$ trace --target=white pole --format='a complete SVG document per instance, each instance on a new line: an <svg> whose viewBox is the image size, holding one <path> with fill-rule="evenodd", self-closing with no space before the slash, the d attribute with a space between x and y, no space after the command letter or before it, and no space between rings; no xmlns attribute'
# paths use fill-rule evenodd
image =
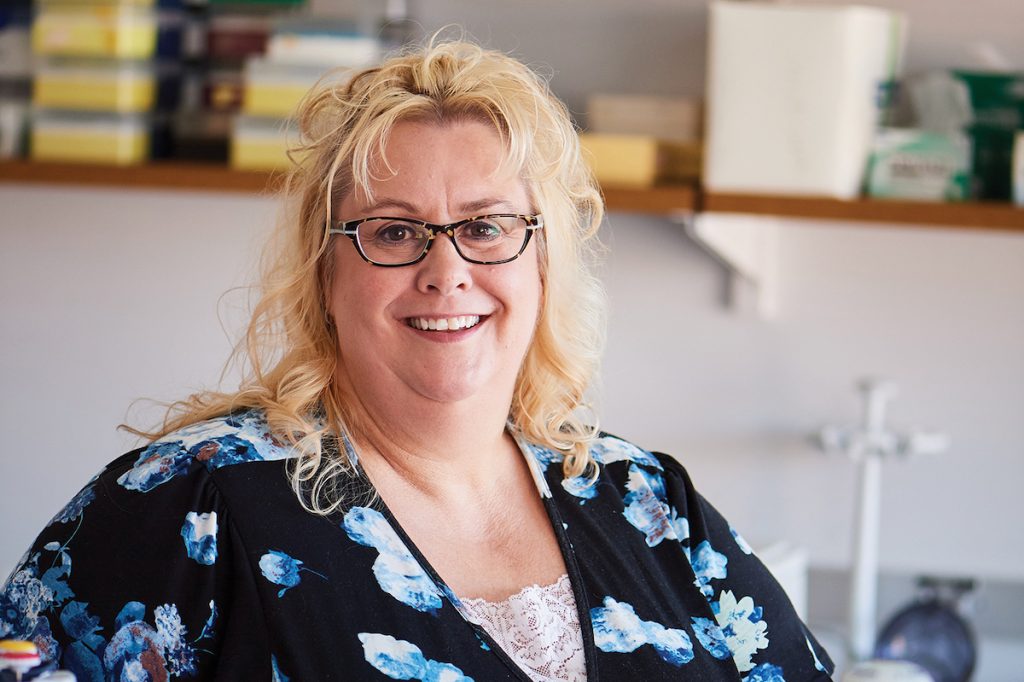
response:
<svg viewBox="0 0 1024 682"><path fill-rule="evenodd" d="M850 642L853 658L859 661L868 659L872 654L875 638L876 606L877 600L878 541L879 535L881 479L881 455L865 452L859 464L859 506L855 539L850 608Z"/></svg>
<svg viewBox="0 0 1024 682"><path fill-rule="evenodd" d="M864 396L864 410L863 439L859 444L859 501L854 553L849 621L851 653L856 661L871 658L875 641L879 552L882 460L887 453L887 434L885 430L885 414L888 401L895 395L897 389L893 383L865 380L858 385Z"/></svg>

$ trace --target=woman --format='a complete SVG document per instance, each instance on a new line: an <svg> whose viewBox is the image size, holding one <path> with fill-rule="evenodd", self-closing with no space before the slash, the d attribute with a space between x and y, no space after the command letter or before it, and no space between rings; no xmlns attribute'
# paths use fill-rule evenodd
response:
<svg viewBox="0 0 1024 682"><path fill-rule="evenodd" d="M506 56L458 42L433 44L310 95L299 112L303 146L286 188L296 210L284 224L247 337L253 377L235 394L200 394L180 404L148 445L111 463L49 524L5 587L0 636L29 638L81 679L503 680L828 679L831 663L751 550L692 486L680 464L588 427L580 414L601 341L601 291L586 269L590 239L603 216L599 193L580 159L577 137L564 108L530 70Z"/></svg>

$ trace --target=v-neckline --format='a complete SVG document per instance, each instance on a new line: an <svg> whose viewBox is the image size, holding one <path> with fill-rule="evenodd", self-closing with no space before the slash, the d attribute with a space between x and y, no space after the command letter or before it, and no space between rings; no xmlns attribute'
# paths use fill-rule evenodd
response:
<svg viewBox="0 0 1024 682"><path fill-rule="evenodd" d="M597 682L596 650L589 606L583 586L583 578L567 535L566 529L543 470L527 443L510 432L520 454L525 460L555 536L571 586L582 637L587 682ZM461 619L522 682L533 682L527 674L482 626L468 619L460 606L461 600L435 569L408 534L378 491L360 463L358 455L347 436L342 435L340 439L356 474L363 480L373 493L374 503L421 568L449 601Z"/></svg>

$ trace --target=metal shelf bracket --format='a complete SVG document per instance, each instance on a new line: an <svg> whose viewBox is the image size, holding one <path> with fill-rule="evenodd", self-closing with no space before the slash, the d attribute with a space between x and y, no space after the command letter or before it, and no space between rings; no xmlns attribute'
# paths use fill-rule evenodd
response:
<svg viewBox="0 0 1024 682"><path fill-rule="evenodd" d="M728 306L735 311L754 314L764 319L771 319L777 314L778 306L777 285L779 220L773 217L730 213L700 213L673 214L670 218L683 226L685 233L707 253L725 268L729 277Z"/></svg>

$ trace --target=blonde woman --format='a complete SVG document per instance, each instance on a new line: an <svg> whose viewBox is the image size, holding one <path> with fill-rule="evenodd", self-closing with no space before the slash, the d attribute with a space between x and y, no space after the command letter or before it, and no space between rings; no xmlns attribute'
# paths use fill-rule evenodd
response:
<svg viewBox="0 0 1024 682"><path fill-rule="evenodd" d="M748 546L694 489L679 463L600 432L580 415L602 340L602 296L588 268L591 239L604 214L599 193L580 158L577 137L565 110L533 72L509 57L460 42L438 42L310 94L298 113L303 143L286 189L294 211L282 225L246 339L252 374L237 393L202 393L178 404L147 445L114 461L54 518L3 589L0 635L28 638L83 680L163 680L169 677L234 680L790 680L828 679L832 664Z"/></svg>

